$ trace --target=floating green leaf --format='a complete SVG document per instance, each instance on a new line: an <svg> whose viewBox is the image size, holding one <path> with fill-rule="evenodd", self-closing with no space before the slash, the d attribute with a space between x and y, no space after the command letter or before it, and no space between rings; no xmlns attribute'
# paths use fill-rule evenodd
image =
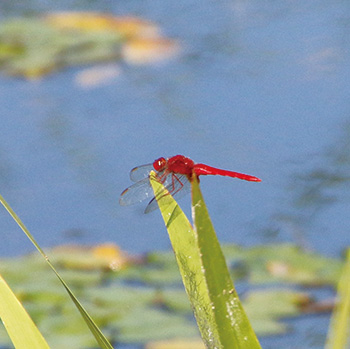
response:
<svg viewBox="0 0 350 349"><path fill-rule="evenodd" d="M287 244L277 244L268 246L257 246L249 249L240 254L241 259L249 271L249 280L254 283L275 282L282 281L314 286L318 285L335 284L338 279L341 265L339 260L324 257L315 253L308 252L295 245Z"/></svg>
<svg viewBox="0 0 350 349"><path fill-rule="evenodd" d="M0 70L10 75L22 76L31 79L39 78L44 75L64 67L100 62L114 61L123 59L130 63L138 64L151 63L172 56L177 50L178 46L174 41L161 37L159 30L154 24L136 17L117 17L105 14L90 12L67 12L63 13L52 13L46 16L40 17L9 18L0 22Z"/></svg>

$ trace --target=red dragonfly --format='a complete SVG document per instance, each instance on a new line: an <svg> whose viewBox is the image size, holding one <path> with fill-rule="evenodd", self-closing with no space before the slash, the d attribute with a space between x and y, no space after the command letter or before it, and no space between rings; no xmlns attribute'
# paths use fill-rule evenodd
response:
<svg viewBox="0 0 350 349"><path fill-rule="evenodd" d="M182 155L177 155L166 159L162 157L149 164L137 167L131 170L130 175L131 181L137 182L123 191L120 198L120 205L130 205L152 198L145 209L145 213L149 213L158 207L154 193L149 181L149 175L152 170L156 172L157 179L164 185L168 192L177 198L187 193L190 187L190 182L193 176L208 175L218 175L231 177L249 181L260 182L260 178L244 174L216 168L203 164L196 164L190 159ZM160 192L159 196L163 196Z"/></svg>

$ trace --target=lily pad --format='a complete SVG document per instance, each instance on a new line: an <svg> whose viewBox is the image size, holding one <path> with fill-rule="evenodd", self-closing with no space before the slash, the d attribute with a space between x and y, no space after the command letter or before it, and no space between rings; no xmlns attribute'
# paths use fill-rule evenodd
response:
<svg viewBox="0 0 350 349"><path fill-rule="evenodd" d="M118 324L120 331L118 338L121 342L128 343L143 343L148 341L167 338L188 337L193 337L199 335L198 329L195 323L181 316L164 311L150 308L137 308L133 310L122 320Z"/></svg>
<svg viewBox="0 0 350 349"><path fill-rule="evenodd" d="M315 253L307 252L296 246L287 244L275 245L256 247L247 250L245 257L245 261L250 271L249 278L252 283L281 282L285 282L316 286L319 285L335 285L340 276L341 266L341 261L334 259L325 257Z"/></svg>
<svg viewBox="0 0 350 349"><path fill-rule="evenodd" d="M134 17L115 17L98 13L89 12L75 13L54 13L41 17L11 18L0 22L0 70L9 75L21 76L30 79L37 78L64 67L110 61L123 60L133 64L148 64L172 56L177 50L178 46L174 41L161 37L157 26L150 22Z"/></svg>
<svg viewBox="0 0 350 349"><path fill-rule="evenodd" d="M97 247L75 247L76 255L67 247L48 250L47 253L58 266L58 270L67 281L108 339L114 343L142 343L170 338L198 338L198 331L195 324L187 296L183 288L173 252L153 252L146 257L131 256L120 250L120 254L127 257L127 262L122 269L114 271L108 267L109 262L97 263L93 269ZM259 335L281 334L293 328L285 323L283 319L297 316L305 312L304 304L310 301L308 292L295 291L291 285L331 285L341 270L341 261L305 251L292 245L285 244L245 248L235 245L223 245L223 251L231 271L235 277L235 283L244 282L248 291L241 296L243 305L252 323L254 330ZM0 263L0 271L7 280L49 343L54 348L94 347L95 343L81 318L55 277L40 257L35 254L13 258L1 258ZM0 331L0 342L8 347L8 336L4 331ZM249 283L254 283L254 289L263 285L263 289L250 290ZM276 283L281 286L276 289Z"/></svg>

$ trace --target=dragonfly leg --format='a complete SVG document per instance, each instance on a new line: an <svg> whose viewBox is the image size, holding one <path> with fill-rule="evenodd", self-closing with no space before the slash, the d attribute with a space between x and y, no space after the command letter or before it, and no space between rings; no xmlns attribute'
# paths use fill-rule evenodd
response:
<svg viewBox="0 0 350 349"><path fill-rule="evenodd" d="M164 185L165 185L165 188L156 193L155 197L151 200L146 208L145 213L151 212L152 211L158 207L158 205L156 205L157 200L160 200L169 194L175 195L176 194L182 189L185 187L186 181L184 184L183 180L187 179L183 175L179 176L176 174L170 172L170 174L168 171L168 176L171 176L171 178L162 175L162 174L156 179L160 182Z"/></svg>
<svg viewBox="0 0 350 349"><path fill-rule="evenodd" d="M182 189L184 185L183 184L180 180L176 175L177 174L172 174L172 187L171 194L174 195ZM177 181L179 183L180 187L175 190L175 181Z"/></svg>
<svg viewBox="0 0 350 349"><path fill-rule="evenodd" d="M158 179L163 185L164 183L165 182L167 177L169 173L166 171L165 171L159 176L157 176Z"/></svg>
<svg viewBox="0 0 350 349"><path fill-rule="evenodd" d="M182 189L184 185L183 184L180 179L175 175L177 174L172 173L171 176L171 185L167 188L168 190L165 194L164 191L163 191L157 195L158 200L159 199L169 194L174 195ZM166 179L166 175L165 177L163 173L158 179L159 179L161 183L164 183ZM179 188L176 188L176 181L179 185Z"/></svg>
<svg viewBox="0 0 350 349"><path fill-rule="evenodd" d="M164 185L166 181L169 174L170 173L165 170L162 174L158 173L157 178L158 181ZM164 194L164 190L165 192L164 188L163 190L157 193L155 197L151 200L151 202L157 197L158 199L163 197L164 196L168 194Z"/></svg>

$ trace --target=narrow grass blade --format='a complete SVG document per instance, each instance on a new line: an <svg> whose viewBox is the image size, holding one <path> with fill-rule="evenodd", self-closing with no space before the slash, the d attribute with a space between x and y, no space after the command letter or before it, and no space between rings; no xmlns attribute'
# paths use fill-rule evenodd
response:
<svg viewBox="0 0 350 349"><path fill-rule="evenodd" d="M0 194L0 201L1 203L26 235L44 258L65 288L69 295L81 314L83 318L87 324L91 332L94 336L96 340L99 344L101 348L113 349L112 345L109 342L95 323L91 317L80 303L68 286L51 263L48 257L41 248L20 219L5 200ZM66 325L69 326L69 324Z"/></svg>
<svg viewBox="0 0 350 349"><path fill-rule="evenodd" d="M0 317L15 348L20 349L34 348L41 349L48 349L49 347L47 343L30 317L5 281L0 274Z"/></svg>
<svg viewBox="0 0 350 349"><path fill-rule="evenodd" d="M167 228L185 288L190 300L203 340L208 348L244 348L248 349L261 348L242 307L229 275L223 255L211 223L197 182L194 182L192 188L195 229L194 230L184 213L170 194L164 195L158 199L159 207ZM154 190L155 194L163 190L162 184L158 183L152 173L150 180Z"/></svg>
<svg viewBox="0 0 350 349"><path fill-rule="evenodd" d="M348 249L346 262L341 276L338 285L337 297L337 301L332 317L329 331L326 345L326 349L345 349L349 347L350 341L350 272L350 249Z"/></svg>
<svg viewBox="0 0 350 349"><path fill-rule="evenodd" d="M201 252L203 268L203 272L212 306L213 315L218 329L220 342L224 348L260 348L259 343L243 308L233 284L219 243L200 190L198 181L195 178L192 182L192 211L194 226L198 239L198 245Z"/></svg>

